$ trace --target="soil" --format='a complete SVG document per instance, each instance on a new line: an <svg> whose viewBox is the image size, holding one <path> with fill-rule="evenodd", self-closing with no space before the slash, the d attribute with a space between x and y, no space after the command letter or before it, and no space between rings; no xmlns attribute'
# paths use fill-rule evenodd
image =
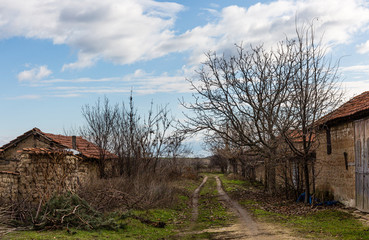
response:
<svg viewBox="0 0 369 240"><path fill-rule="evenodd" d="M249 212L241 206L237 202L230 198L228 194L223 190L220 178L216 177L218 195L220 201L224 202L227 207L238 217L235 223L229 226L220 228L211 228L201 231L212 233L212 239L242 239L269 240L273 240L277 239L282 240L303 239L304 238L295 237L292 232L288 229L283 228L272 224L267 224L255 221ZM193 195L196 203L192 206L197 208L193 210L193 214L194 213L198 214L197 204L198 200L199 192L201 188L205 183L207 179L206 177L202 183L196 190Z"/></svg>
<svg viewBox="0 0 369 240"><path fill-rule="evenodd" d="M290 236L293 234L290 230L281 228L280 226L275 226L271 224L267 224L255 221L248 212L235 201L230 198L227 193L223 190L220 179L216 176L217 188L220 200L225 202L227 206L229 206L230 210L238 215L238 219L237 223L225 228L221 228L214 232L218 233L215 239L246 239L267 240L282 239L280 240L289 239L303 239L301 238Z"/></svg>

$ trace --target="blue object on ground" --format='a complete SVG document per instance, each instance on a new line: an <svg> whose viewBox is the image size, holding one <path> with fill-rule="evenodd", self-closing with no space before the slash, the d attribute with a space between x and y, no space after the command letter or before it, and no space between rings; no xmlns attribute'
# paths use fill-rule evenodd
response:
<svg viewBox="0 0 369 240"><path fill-rule="evenodd" d="M298 197L297 202L304 202L305 198L305 193L303 193ZM312 202L312 199L310 195L309 197L309 204L313 203Z"/></svg>
<svg viewBox="0 0 369 240"><path fill-rule="evenodd" d="M313 200L317 203L314 205L319 206L324 205L328 206L332 206L337 204L339 202L337 201L330 201L320 202L319 199L315 199ZM305 193L303 193L298 197L297 202L304 202L305 198ZM312 202L312 198L313 197L309 196L309 203L311 206Z"/></svg>
<svg viewBox="0 0 369 240"><path fill-rule="evenodd" d="M331 206L335 205L339 202L337 201L326 201L325 200L324 205Z"/></svg>

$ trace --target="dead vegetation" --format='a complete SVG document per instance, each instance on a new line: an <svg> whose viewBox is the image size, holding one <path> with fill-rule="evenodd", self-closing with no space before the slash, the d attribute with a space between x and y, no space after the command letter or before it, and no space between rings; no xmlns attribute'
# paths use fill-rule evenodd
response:
<svg viewBox="0 0 369 240"><path fill-rule="evenodd" d="M175 205L178 201L178 195L182 194L183 186L179 187L178 181L187 178L192 179L197 178L196 166L187 165L175 167L168 165L155 175L149 172L145 173L137 174L133 177L123 176L104 179L96 179L87 182L79 187L78 191L74 193L64 191L54 192L52 196L48 197L49 192L43 194L43 196L37 204L29 199L19 199L13 202L1 205L0 212L0 224L16 227L24 227L28 229L42 230L75 228L82 229L116 229L124 227L117 223L120 217L127 215L151 226L159 227L163 227L166 223L148 222L146 218L141 217L137 218L133 215L129 215L130 210L146 210L156 208L166 208ZM30 193L30 197L34 193Z"/></svg>
<svg viewBox="0 0 369 240"><path fill-rule="evenodd" d="M261 184L256 182L252 183L248 182L248 186L236 187L228 192L232 198L240 202L246 201L244 205L246 208L261 209L270 212L282 214L287 215L295 215L300 216L308 214L314 212L327 209L331 209L342 208L342 205L338 204L334 206L314 205L307 205L302 202L298 202L294 199L286 198L286 197L281 190L279 194L273 194L265 192ZM237 179L237 176L231 175L228 179Z"/></svg>
<svg viewBox="0 0 369 240"><path fill-rule="evenodd" d="M105 179L98 179L83 186L78 191L80 196L86 200L99 211L111 211L119 209L121 210L138 209L145 209L166 206L170 205L175 200L176 189L171 184L166 177L158 176L153 176L150 174L143 174L133 177L120 177Z"/></svg>

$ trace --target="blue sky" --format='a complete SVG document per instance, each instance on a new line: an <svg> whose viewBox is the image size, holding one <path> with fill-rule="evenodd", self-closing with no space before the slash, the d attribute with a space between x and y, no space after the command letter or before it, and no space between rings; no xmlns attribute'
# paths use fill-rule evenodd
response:
<svg viewBox="0 0 369 240"><path fill-rule="evenodd" d="M33 127L38 127L45 132L60 133L65 129L82 125L81 105L95 103L98 97L107 96L113 102L127 101L132 89L137 108L143 113L147 110L152 99L156 104L168 104L176 118L183 118L178 99L191 100L191 91L185 79L194 77L196 71L204 59L204 53L210 51L233 53L235 44L257 44L262 43L269 46L287 36L293 37L296 18L301 22L314 20L318 37L324 34L324 42L329 50L328 54L335 60L340 59L340 71L347 98L369 89L369 2L359 0L349 0L233 1L189 1L117 0L63 0L1 0L0 5L0 72L1 93L0 146Z"/></svg>

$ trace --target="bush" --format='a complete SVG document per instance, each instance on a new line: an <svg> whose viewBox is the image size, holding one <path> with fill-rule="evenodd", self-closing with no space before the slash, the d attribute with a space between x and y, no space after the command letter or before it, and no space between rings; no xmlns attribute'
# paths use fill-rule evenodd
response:
<svg viewBox="0 0 369 240"><path fill-rule="evenodd" d="M82 186L79 190L79 195L91 204L97 210L105 212L118 210L145 209L169 206L175 202L177 190L167 177L158 175L148 174L141 174L134 177L119 177L107 179L96 179L95 181L91 181Z"/></svg>

